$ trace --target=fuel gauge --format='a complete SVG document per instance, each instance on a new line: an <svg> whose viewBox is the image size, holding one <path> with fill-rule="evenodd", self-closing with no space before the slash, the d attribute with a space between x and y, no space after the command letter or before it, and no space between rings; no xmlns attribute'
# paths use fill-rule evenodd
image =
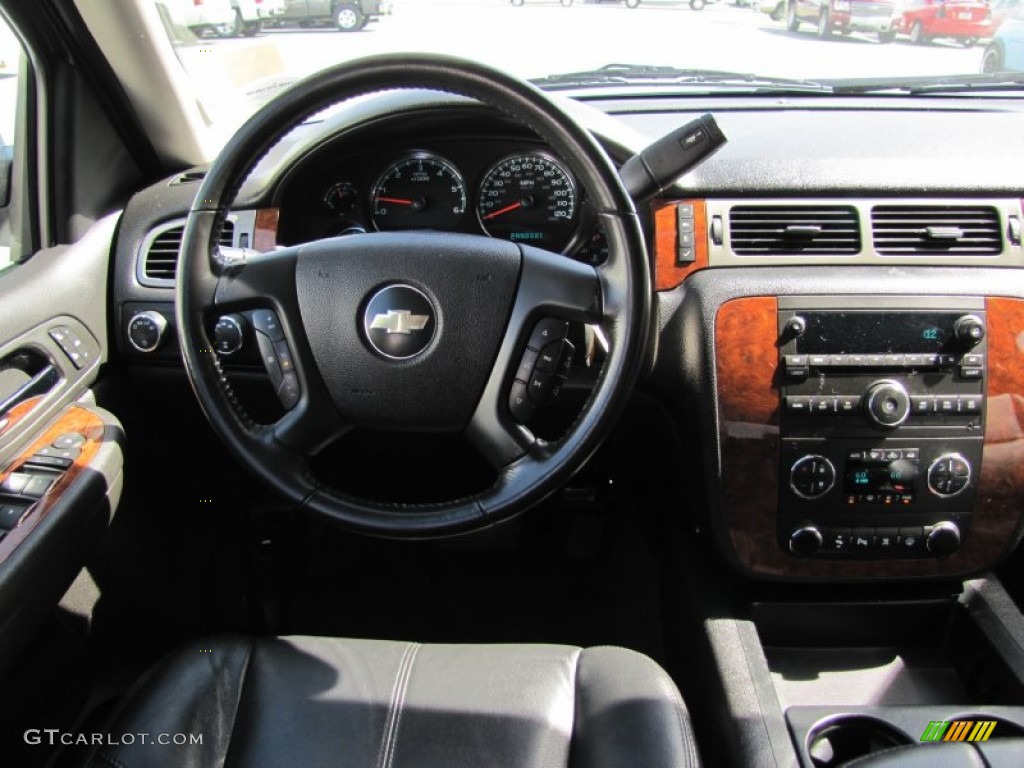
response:
<svg viewBox="0 0 1024 768"><path fill-rule="evenodd" d="M358 191L352 183L343 181L333 184L327 189L322 198L322 203L325 209L330 213L338 216L347 214L353 211L359 198Z"/></svg>

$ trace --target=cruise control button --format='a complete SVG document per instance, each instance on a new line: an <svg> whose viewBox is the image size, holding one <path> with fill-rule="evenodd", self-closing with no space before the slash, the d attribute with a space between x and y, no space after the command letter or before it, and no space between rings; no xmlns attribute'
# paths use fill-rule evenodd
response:
<svg viewBox="0 0 1024 768"><path fill-rule="evenodd" d="M562 339L567 334L568 326L568 321L553 318L544 318L538 322L533 331L528 342L528 346L534 349L539 350L543 349L549 342Z"/></svg>
<svg viewBox="0 0 1024 768"><path fill-rule="evenodd" d="M283 407L287 410L293 408L300 399L301 391L297 375L293 372L283 374L280 386L278 390L278 397Z"/></svg>
<svg viewBox="0 0 1024 768"><path fill-rule="evenodd" d="M254 310L251 316L253 327L258 331L264 334L272 341L280 341L284 339L284 334L279 321L275 313L270 310Z"/></svg>
<svg viewBox="0 0 1024 768"><path fill-rule="evenodd" d="M277 356L273 341L267 335L262 332L257 332L256 337L262 360L265 369L275 390L279 390L282 382L283 374Z"/></svg>
<svg viewBox="0 0 1024 768"><path fill-rule="evenodd" d="M286 341L277 341L273 345L281 371L286 374L290 372L294 371L294 364L291 353Z"/></svg>
<svg viewBox="0 0 1024 768"><path fill-rule="evenodd" d="M513 417L518 421L522 423L527 423L534 413L534 406L528 395L527 386L524 382L517 381L512 384L509 399L509 409Z"/></svg>

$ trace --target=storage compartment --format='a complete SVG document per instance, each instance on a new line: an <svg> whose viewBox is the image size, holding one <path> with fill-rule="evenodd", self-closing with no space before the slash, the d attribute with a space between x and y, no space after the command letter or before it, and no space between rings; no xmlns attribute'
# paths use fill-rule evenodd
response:
<svg viewBox="0 0 1024 768"><path fill-rule="evenodd" d="M962 741L1024 737L1024 637L1021 614L1003 601L1005 594L996 582L968 582L962 596L922 601L854 603L759 603L752 605L752 618L762 646L772 685L802 764L807 768L827 768L892 747L934 740L935 730L941 731L939 740Z"/></svg>

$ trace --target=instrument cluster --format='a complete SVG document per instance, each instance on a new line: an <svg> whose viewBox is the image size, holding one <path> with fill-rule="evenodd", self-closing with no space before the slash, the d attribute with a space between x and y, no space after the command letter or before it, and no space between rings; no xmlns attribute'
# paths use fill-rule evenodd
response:
<svg viewBox="0 0 1024 768"><path fill-rule="evenodd" d="M290 185L304 189L301 202L291 196L301 215L282 203L282 222L294 242L368 231L431 230L482 234L566 254L589 263L602 263L607 253L607 243L583 191L566 165L545 149L533 146L510 148L507 142L436 142L429 148L408 148L375 157L364 156L320 167L306 183Z"/></svg>

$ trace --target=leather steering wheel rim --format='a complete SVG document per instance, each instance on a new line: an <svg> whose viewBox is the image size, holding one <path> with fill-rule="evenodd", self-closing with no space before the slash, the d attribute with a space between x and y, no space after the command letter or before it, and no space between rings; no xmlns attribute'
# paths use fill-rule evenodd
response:
<svg viewBox="0 0 1024 768"><path fill-rule="evenodd" d="M416 538L444 536L479 529L523 511L548 496L584 464L605 438L636 382L646 348L652 288L644 237L634 206L608 156L591 134L535 86L484 65L446 56L415 54L374 56L337 65L310 76L275 98L247 121L221 151L202 184L188 218L182 243L176 287L176 320L185 369L204 415L235 457L254 474L297 507L324 516L349 529L382 536ZM511 373L498 367L512 365L516 342L508 328L487 388L469 427L499 472L495 484L484 492L443 503L389 504L354 498L321 483L310 470L310 456L329 439L309 424L344 424L344 414L316 412L310 402L326 402L316 365L305 365L301 414L272 425L258 425L246 413L228 383L207 332L210 320L227 306L225 298L257 265L225 261L217 247L218 234L244 180L264 155L295 126L321 110L351 98L394 89L423 89L469 97L527 126L561 158L586 190L608 239L608 259L598 267L573 266L576 272L524 247L513 320L521 301L528 312L521 321L557 311L557 302L534 296L536 306L528 306L526 268L528 254L534 275L547 269L553 275L536 284L562 290L562 282L591 269L597 296L587 315L600 324L609 349L591 396L564 437L552 444L536 439L522 426L509 423L506 406ZM297 358L311 354L301 323L293 318L288 324ZM287 283L295 265L280 268ZM270 297L267 305L286 311Z"/></svg>

